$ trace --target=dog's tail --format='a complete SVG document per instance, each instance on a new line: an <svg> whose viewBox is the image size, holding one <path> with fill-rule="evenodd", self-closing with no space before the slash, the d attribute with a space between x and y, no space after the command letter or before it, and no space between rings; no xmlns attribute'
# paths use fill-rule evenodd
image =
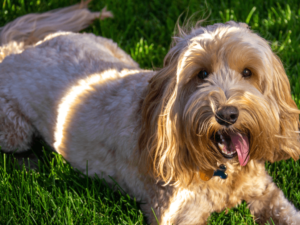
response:
<svg viewBox="0 0 300 225"><path fill-rule="evenodd" d="M104 19L109 17L113 17L112 13L103 8L101 12L91 12L87 9L87 5L92 0L88 0L69 7L54 10L40 14L30 14L20 17L4 26L0 28L0 62L7 56L11 54L16 54L22 52L26 46L35 44L49 34L59 31L68 31L77 32L87 27L96 18Z"/></svg>

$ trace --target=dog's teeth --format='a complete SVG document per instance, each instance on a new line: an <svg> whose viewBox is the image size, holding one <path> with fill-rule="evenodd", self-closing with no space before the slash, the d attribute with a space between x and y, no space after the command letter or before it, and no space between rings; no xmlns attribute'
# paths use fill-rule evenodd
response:
<svg viewBox="0 0 300 225"><path fill-rule="evenodd" d="M224 145L220 143L218 143L219 148L223 151L221 152L223 152Z"/></svg>
<svg viewBox="0 0 300 225"><path fill-rule="evenodd" d="M218 146L222 152L223 153L226 155L230 155L228 156L235 154L236 152L237 151L232 151L231 148L228 152L226 148L224 148L224 144L220 144L223 143L225 143L224 139L221 143L218 143Z"/></svg>

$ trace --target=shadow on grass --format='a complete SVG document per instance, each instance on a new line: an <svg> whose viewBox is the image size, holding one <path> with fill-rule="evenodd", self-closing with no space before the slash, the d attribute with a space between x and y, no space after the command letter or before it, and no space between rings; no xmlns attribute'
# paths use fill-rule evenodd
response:
<svg viewBox="0 0 300 225"><path fill-rule="evenodd" d="M117 185L111 188L108 185L105 180L98 177L91 178L72 168L60 155L55 153L40 139L35 139L31 150L25 153L13 154L0 154L0 192L1 196L0 201L0 224L50 224L48 223L60 224L64 223L69 224L146 224L145 219L140 209L138 203L127 195L122 194Z"/></svg>

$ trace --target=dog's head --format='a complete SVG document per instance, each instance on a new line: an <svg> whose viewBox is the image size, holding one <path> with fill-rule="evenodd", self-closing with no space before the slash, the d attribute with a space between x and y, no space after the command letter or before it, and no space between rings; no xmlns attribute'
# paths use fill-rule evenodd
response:
<svg viewBox="0 0 300 225"><path fill-rule="evenodd" d="M147 163L148 169L161 178L166 182L174 181L181 182L190 180L201 170L215 169L217 162L231 160L238 163L242 166L247 166L248 160L267 160L272 162L293 157L296 161L300 153L300 146L298 130L299 124L299 111L291 96L289 81L282 64L278 57L273 53L267 41L251 31L246 24L233 22L229 22L225 24L215 24L211 26L196 28L189 33L176 38L172 48L165 58L164 66L149 82L147 93L142 108L142 116L143 128L139 140L139 148Z"/></svg>

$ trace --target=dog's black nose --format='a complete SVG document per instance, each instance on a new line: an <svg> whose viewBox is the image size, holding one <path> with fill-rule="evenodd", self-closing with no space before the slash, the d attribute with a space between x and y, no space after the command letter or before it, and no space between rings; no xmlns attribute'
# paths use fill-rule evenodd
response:
<svg viewBox="0 0 300 225"><path fill-rule="evenodd" d="M216 117L216 121L221 125L223 125L228 126L233 124L237 121L239 114L239 112L237 108L233 106L226 106L224 107L223 107L217 111L215 117Z"/></svg>

